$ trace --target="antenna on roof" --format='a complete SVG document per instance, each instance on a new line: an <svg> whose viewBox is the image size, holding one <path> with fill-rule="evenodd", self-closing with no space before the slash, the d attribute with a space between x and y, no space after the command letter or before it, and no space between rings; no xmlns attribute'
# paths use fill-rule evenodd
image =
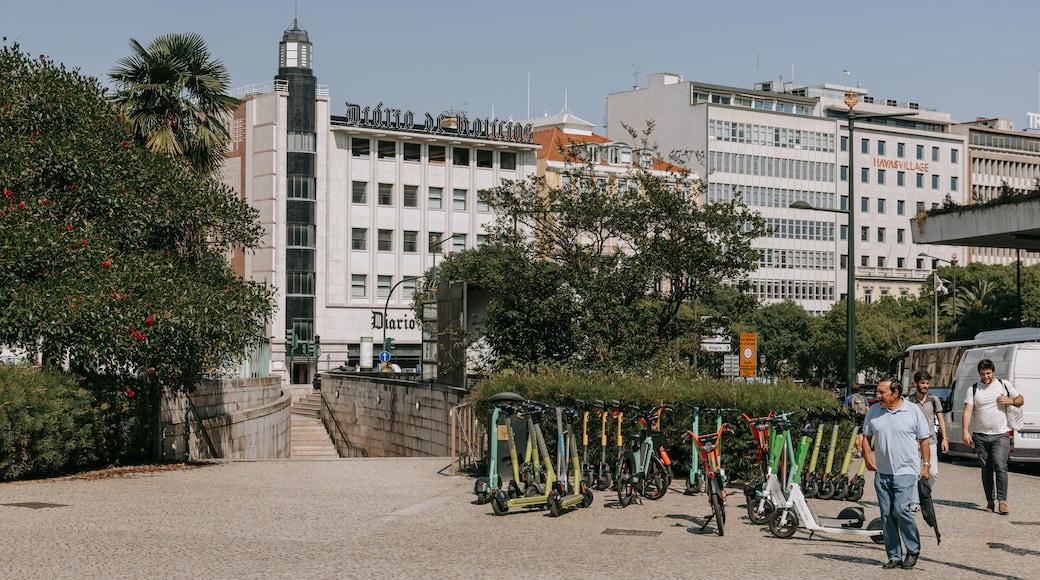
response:
<svg viewBox="0 0 1040 580"><path fill-rule="evenodd" d="M527 79L527 119L531 118L530 111L530 72L528 72Z"/></svg>
<svg viewBox="0 0 1040 580"><path fill-rule="evenodd" d="M645 76L646 70L634 64L630 65L635 69L634 75L633 90L638 89L639 87L638 78L639 72L643 72Z"/></svg>

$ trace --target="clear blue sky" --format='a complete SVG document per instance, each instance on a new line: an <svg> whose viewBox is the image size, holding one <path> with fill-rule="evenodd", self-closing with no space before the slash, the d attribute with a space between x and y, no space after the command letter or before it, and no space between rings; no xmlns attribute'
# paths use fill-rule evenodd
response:
<svg viewBox="0 0 1040 580"><path fill-rule="evenodd" d="M344 115L345 101L435 113L445 109L466 110L473 117L519 118L559 113L566 101L572 113L602 126L607 94L646 84L646 73L680 73L684 79L749 88L757 81L782 78L808 84L845 83L844 70L874 97L919 102L921 106L951 113L955 120L968 121L978 116L1012 118L1018 131L1026 128L1026 112L1040 112L1040 3L1035 0L919 0L848 2L746 0L739 2L574 0L503 2L498 0L396 1L249 0L241 1L0 0L0 34L32 54L43 54L108 83L107 73L118 59L129 54L130 37L146 44L160 34L194 32L204 36L213 54L227 65L234 87L270 81L277 72L277 43L296 15L314 45L314 68L319 83L330 86L333 115Z"/></svg>

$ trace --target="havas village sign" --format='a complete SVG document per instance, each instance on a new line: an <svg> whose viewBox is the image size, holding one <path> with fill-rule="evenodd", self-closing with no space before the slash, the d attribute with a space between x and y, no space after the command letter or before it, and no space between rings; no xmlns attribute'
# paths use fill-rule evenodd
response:
<svg viewBox="0 0 1040 580"><path fill-rule="evenodd" d="M521 143L533 143L533 125L509 121L503 121L496 118L471 119L464 113L448 114L442 113L435 117L427 112L423 124L416 124L414 120L415 116L412 111L404 111L394 108L384 108L382 101L373 108L368 106L363 108L357 104L346 102L345 124L359 127L374 128L440 135L445 135Z"/></svg>

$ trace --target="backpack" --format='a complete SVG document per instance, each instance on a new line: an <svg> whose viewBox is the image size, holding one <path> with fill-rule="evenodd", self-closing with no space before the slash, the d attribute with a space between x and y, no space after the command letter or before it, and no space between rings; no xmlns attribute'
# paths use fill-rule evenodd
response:
<svg viewBox="0 0 1040 580"><path fill-rule="evenodd" d="M1024 426L1024 412L1022 408L1011 405L1006 405L1005 412L1009 428L1015 431L1020 431ZM1002 380L998 379L1005 392L1006 396L1010 397L1010 393L1006 383ZM977 392L978 384L976 381L972 387L973 402ZM974 414L975 409L972 410Z"/></svg>
<svg viewBox="0 0 1040 580"><path fill-rule="evenodd" d="M852 396L851 407L852 410L859 415L865 415L869 406L865 397L861 394L855 394Z"/></svg>

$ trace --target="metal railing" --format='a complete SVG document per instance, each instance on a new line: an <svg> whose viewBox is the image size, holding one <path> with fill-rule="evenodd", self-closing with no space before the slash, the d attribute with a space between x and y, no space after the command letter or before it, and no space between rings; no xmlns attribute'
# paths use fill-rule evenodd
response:
<svg viewBox="0 0 1040 580"><path fill-rule="evenodd" d="M324 407L327 411L327 415L332 421L337 432L351 454L352 457L368 457L367 451L362 448L357 447L352 444L347 437L340 424L328 403L323 396L320 398ZM328 429L327 423L324 428Z"/></svg>
<svg viewBox="0 0 1040 580"><path fill-rule="evenodd" d="M214 459L219 458L215 447L206 429L202 418L190 397L184 395L187 403L185 411L185 427L188 444L186 451L187 458L191 460L191 417L194 413L202 438L206 444L210 455L209 458Z"/></svg>
<svg viewBox="0 0 1040 580"><path fill-rule="evenodd" d="M487 434L480 421L475 418L472 403L464 403L451 408L450 412L451 432L451 475L455 475L458 469L472 467L476 465L483 457L486 446Z"/></svg>

